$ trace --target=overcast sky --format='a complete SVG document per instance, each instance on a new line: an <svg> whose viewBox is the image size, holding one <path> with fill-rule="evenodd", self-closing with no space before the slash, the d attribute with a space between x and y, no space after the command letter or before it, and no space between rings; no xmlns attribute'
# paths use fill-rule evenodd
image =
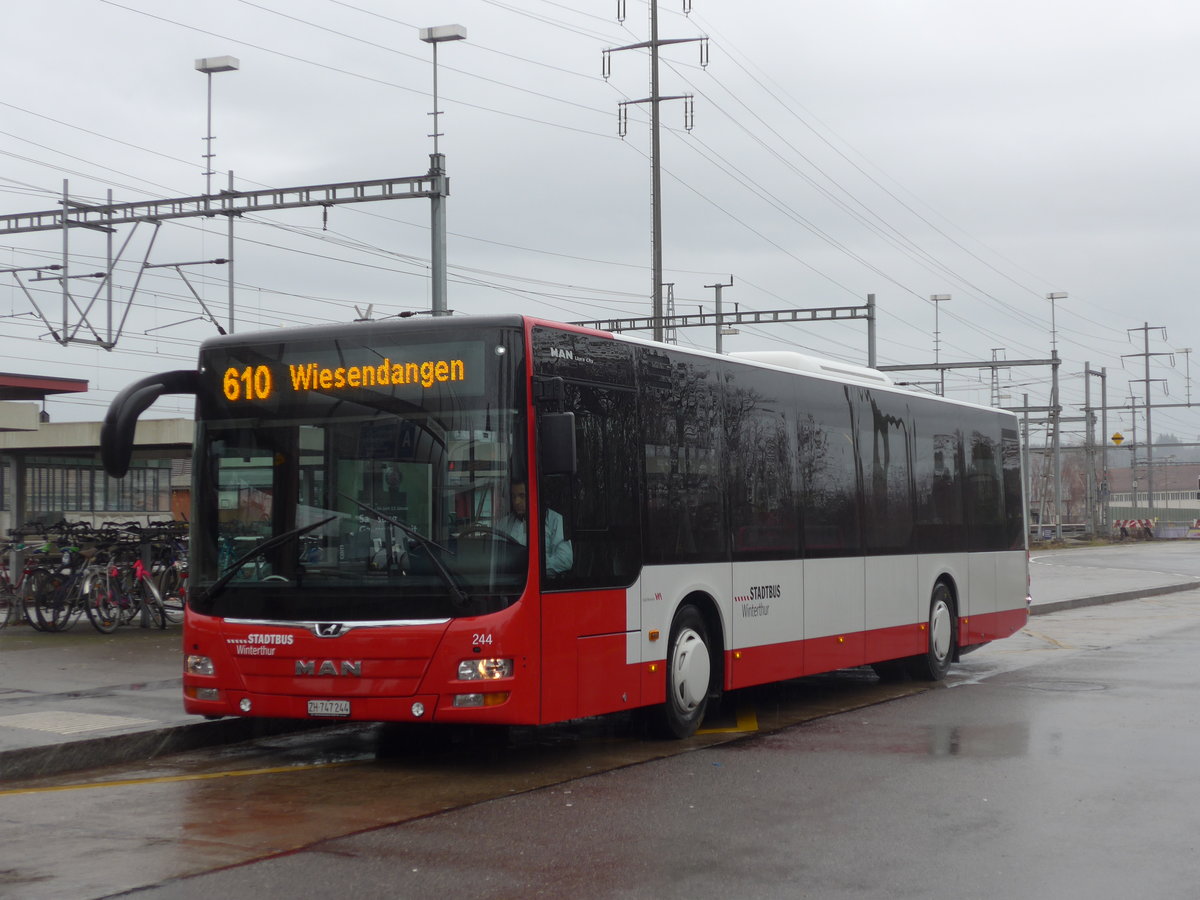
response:
<svg viewBox="0 0 1200 900"><path fill-rule="evenodd" d="M663 47L660 92L694 96L694 129L686 132L683 101L663 103L664 280L673 283L677 312L713 309L711 284L733 280L724 302L755 310L859 305L877 295L880 364L924 363L934 358L934 294L951 294L938 315L941 361L1048 358L1051 345L1051 291L1070 294L1054 305L1065 404L1082 404L1084 363L1108 368L1110 405L1146 391L1140 352L1148 323L1153 402L1185 403L1191 346L1200 351L1199 281L1200 6L1171 0L1131 3L1096 0L841 0L837 3L710 0L661 0L659 38L709 38L706 68L697 42ZM241 70L213 76L214 186L247 190L422 175L432 149L432 52L417 36L421 26L461 23L469 38L439 48L442 146L449 174L449 305L458 315L524 311L566 321L650 313L650 142L645 105L630 105L627 136L618 135L618 104L648 96L649 60L644 50L613 53L610 78L602 78L602 52L649 37L648 5L640 0L450 0L396 3L377 0L8 0L2 5L0 215L55 208L67 179L72 200L90 203L193 196L204 192L205 76L193 69L196 58L235 55ZM375 317L430 307L428 201L397 201L252 216L236 223L236 330L351 320L370 304ZM150 269L141 280L115 351L55 343L12 275L0 275L0 370L88 378L88 395L50 401L53 420L97 420L115 391L142 374L193 365L197 343L216 330L172 269ZM863 322L744 328L724 349L791 348L866 363ZM225 223L190 218L162 224L148 253L153 265L225 256ZM62 235L3 234L0 269L61 262ZM1047 403L1050 377L1045 368L1011 368L998 374L1003 405ZM113 278L120 323L154 228L140 225ZM187 279L224 324L228 304L224 267L191 266ZM69 235L72 272L103 268L105 237L78 229ZM1154 430L1200 441L1200 416L1187 409L1161 409L1153 413ZM949 374L946 393L982 403L992 394L989 372ZM58 328L63 300L56 282L36 282L32 298ZM679 343L712 349L711 331L680 330ZM72 294L85 306L96 286L73 279ZM1130 413L1112 412L1109 430L1131 431ZM188 414L186 404L167 402L155 414Z"/></svg>

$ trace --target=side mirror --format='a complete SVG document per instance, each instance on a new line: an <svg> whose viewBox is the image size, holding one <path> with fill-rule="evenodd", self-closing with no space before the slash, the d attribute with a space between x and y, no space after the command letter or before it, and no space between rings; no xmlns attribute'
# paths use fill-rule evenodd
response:
<svg viewBox="0 0 1200 900"><path fill-rule="evenodd" d="M147 377L128 386L112 400L101 427L100 454L105 472L113 478L121 478L127 473L130 464L136 426L139 415L164 394L197 394L200 374L194 370L180 370Z"/></svg>
<svg viewBox="0 0 1200 900"><path fill-rule="evenodd" d="M575 475L577 464L575 424L575 416L573 412L561 412L559 413L541 413L538 418L539 447L541 471L542 475Z"/></svg>

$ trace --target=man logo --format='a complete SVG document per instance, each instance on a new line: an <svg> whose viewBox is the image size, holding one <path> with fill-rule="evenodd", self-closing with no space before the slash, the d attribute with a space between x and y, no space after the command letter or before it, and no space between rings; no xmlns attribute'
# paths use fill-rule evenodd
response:
<svg viewBox="0 0 1200 900"><path fill-rule="evenodd" d="M317 623L314 630L318 637L329 638L339 636L342 632L344 626L340 623Z"/></svg>
<svg viewBox="0 0 1200 900"><path fill-rule="evenodd" d="M336 664L331 660L322 660L318 667L317 660L295 660L295 675L300 676L335 676L339 675L346 676L361 677L362 660L343 660Z"/></svg>

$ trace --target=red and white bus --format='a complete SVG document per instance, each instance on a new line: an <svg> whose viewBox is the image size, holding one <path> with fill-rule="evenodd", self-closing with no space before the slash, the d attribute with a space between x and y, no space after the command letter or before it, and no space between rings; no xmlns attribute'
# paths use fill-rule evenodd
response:
<svg viewBox="0 0 1200 900"><path fill-rule="evenodd" d="M186 710L204 715L456 723L540 724L645 707L664 734L690 736L720 692L868 663L882 674L941 679L961 651L1016 632L1027 621L1028 581L1017 421L1006 412L897 389L880 372L783 353L722 357L516 315L503 317L400 319L216 337L200 347L199 368L142 379L116 397L105 420L101 453L110 475L128 467L137 417L162 393L196 394L190 581L184 628Z"/></svg>

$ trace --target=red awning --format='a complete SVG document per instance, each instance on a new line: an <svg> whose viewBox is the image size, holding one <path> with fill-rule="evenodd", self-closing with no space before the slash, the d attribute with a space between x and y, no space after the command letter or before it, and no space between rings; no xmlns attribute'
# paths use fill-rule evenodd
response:
<svg viewBox="0 0 1200 900"><path fill-rule="evenodd" d="M0 373L0 401L27 400L41 400L51 394L85 392L89 389L87 380L6 373Z"/></svg>

